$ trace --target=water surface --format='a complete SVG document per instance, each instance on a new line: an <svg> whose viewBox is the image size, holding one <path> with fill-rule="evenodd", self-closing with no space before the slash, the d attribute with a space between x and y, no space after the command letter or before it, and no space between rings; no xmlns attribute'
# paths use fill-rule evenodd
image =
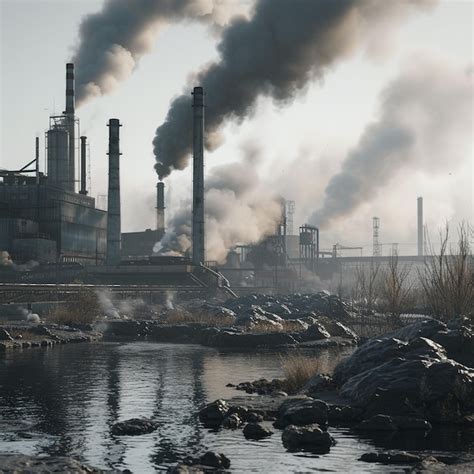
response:
<svg viewBox="0 0 474 474"><path fill-rule="evenodd" d="M224 352L196 345L182 345L141 342L119 343L100 342L12 352L0 356L0 452L20 452L26 454L70 455L103 469L127 469L139 473L162 471L185 456L206 449L221 451L232 460L231 472L311 472L320 471L343 472L386 472L387 467L362 463L356 460L365 452L395 446L404 449L465 449L474 451L473 443L463 435L446 434L445 440L435 441L422 437L414 442L406 439L360 439L349 429L329 429L338 442L328 455L319 456L287 453L281 445L281 433L277 429L271 438L257 442L245 440L241 430L213 433L203 428L198 421L197 412L206 402L242 394L225 385L265 377L269 379L282 376L278 354ZM141 416L157 418L161 427L151 434L135 437L113 437L110 433L111 426L118 421ZM320 355L322 371L330 370L342 355L324 350ZM391 468L389 472L403 472L402 468Z"/></svg>

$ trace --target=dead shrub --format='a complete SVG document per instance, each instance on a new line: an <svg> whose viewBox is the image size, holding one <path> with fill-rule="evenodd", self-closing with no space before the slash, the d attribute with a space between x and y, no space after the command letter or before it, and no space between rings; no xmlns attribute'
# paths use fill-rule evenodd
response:
<svg viewBox="0 0 474 474"><path fill-rule="evenodd" d="M74 325L91 324L101 315L101 311L98 298L95 292L89 289L82 289L68 301L61 305L54 308L47 316L48 321L59 324L70 325Z"/></svg>
<svg viewBox="0 0 474 474"><path fill-rule="evenodd" d="M205 311L196 312L192 312L182 309L173 309L166 314L166 322L170 324L197 324L209 326L231 326L235 320L230 315L209 313Z"/></svg>

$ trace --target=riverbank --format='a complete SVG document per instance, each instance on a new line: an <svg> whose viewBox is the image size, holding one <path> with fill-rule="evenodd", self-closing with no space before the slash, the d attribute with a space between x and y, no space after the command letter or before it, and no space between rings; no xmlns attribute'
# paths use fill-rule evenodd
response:
<svg viewBox="0 0 474 474"><path fill-rule="evenodd" d="M0 352L18 349L25 349L43 347L49 347L60 344L80 343L97 341L102 338L102 334L94 329L92 326L81 329L69 326L53 324L40 324L31 322L13 322L0 325Z"/></svg>
<svg viewBox="0 0 474 474"><path fill-rule="evenodd" d="M238 384L235 388L259 395L234 397L228 400L217 400L200 409L199 418L206 428L216 431L242 430L246 439L265 438L279 434L282 450L315 453L319 455L328 454L337 442L333 434L334 429L344 427L357 436L370 439L379 449L361 454L360 463L375 463L385 465L397 465L408 470L413 466L415 471L434 470L452 472L471 472L474 460L474 452L447 453L452 440L467 439L470 446L474 440L474 328L468 319L459 318L446 324L436 320L422 321L363 344L349 357L339 363L332 374L316 374L293 396L284 393L285 380L260 380Z"/></svg>

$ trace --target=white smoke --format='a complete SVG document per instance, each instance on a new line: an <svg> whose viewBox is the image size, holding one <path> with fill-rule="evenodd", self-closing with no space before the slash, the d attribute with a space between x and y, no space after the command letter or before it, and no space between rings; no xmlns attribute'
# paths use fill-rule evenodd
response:
<svg viewBox="0 0 474 474"><path fill-rule="evenodd" d="M332 177L326 187L321 208L311 216L310 222L321 227L329 225L333 220L349 215L362 204L369 200L402 170L406 172L421 169L430 174L457 167L466 157L471 146L473 119L473 75L464 67L443 59L430 57L424 54L415 56L405 67L401 74L384 89L380 97L381 109L378 120L367 126L358 143L348 154L342 164L340 171Z"/></svg>

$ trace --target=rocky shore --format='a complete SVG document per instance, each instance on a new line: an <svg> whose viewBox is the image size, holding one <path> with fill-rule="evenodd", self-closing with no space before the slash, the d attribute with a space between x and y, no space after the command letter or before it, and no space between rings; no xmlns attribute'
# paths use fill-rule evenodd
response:
<svg viewBox="0 0 474 474"><path fill-rule="evenodd" d="M0 326L0 352L3 352L14 349L23 349L39 347L50 347L54 345L71 343L90 342L98 340L102 337L101 333L95 330L90 326L80 328L54 324L43 324L23 322L6 324Z"/></svg>
<svg viewBox="0 0 474 474"><path fill-rule="evenodd" d="M205 427L212 430L240 429L248 440L261 439L279 434L282 441L282 448L291 451L307 451L319 454L328 453L337 441L331 433L331 427L345 426L361 436L379 440L387 434L399 433L406 441L429 437L431 433L452 429L466 430L474 436L474 329L468 319L459 318L446 324L433 319L413 324L380 338L372 339L361 345L353 354L338 365L332 375L316 374L296 395L290 396L280 390L284 385L275 381L262 380L244 383L235 388L262 395L236 397L228 401L218 399L202 408L198 416ZM413 471L472 472L474 457L470 455L429 455L425 452L394 450L379 451L362 455L359 461L413 466Z"/></svg>

